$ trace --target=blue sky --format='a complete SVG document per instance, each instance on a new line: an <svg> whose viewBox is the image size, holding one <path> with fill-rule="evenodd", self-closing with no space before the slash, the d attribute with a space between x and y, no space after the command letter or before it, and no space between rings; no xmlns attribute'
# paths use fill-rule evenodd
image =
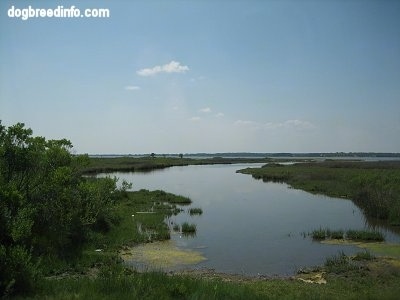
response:
<svg viewBox="0 0 400 300"><path fill-rule="evenodd" d="M0 1L0 118L5 125L23 122L34 130L34 134L52 138L66 138L71 140L77 153L130 153L257 152L320 152L353 151L400 152L400 1L149 1L14 1ZM74 19L42 18L23 20L6 16L12 4L17 8L51 8L74 5L82 10L86 8L108 8L111 16L107 19L79 18Z"/></svg>

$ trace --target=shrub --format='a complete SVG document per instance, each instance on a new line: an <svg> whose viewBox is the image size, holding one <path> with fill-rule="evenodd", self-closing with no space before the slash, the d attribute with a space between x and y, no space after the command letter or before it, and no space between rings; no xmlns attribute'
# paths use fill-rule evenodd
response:
<svg viewBox="0 0 400 300"><path fill-rule="evenodd" d="M33 263L31 255L27 250L20 246L15 246L7 248L3 245L0 245L0 294L7 296L15 294L26 294L32 291L35 283L41 275L37 263Z"/></svg>

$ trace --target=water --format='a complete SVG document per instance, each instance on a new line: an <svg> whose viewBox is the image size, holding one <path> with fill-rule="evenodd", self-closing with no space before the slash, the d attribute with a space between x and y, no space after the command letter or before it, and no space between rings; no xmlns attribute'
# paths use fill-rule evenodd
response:
<svg viewBox="0 0 400 300"><path fill-rule="evenodd" d="M315 242L308 236L303 235L317 228L343 229L365 229L368 224L360 210L349 200L327 197L289 188L286 184L268 183L253 179L250 175L238 174L236 170L251 166L261 166L261 164L239 164L234 165L213 165L176 167L145 173L119 173L107 174L132 182L134 190L145 189L153 190L158 189L190 197L194 203L189 207L201 207L204 213L199 216L191 216L185 212L173 217L167 221L180 224L186 221L197 224L197 235L190 239L174 233L171 238L182 249L194 249L203 253L207 260L192 268L211 268L218 272L249 275L292 275L298 268L323 264L327 256L336 255L340 251L350 254L361 250L353 246L326 245ZM400 241L399 235L381 228L386 233L386 239L392 241Z"/></svg>

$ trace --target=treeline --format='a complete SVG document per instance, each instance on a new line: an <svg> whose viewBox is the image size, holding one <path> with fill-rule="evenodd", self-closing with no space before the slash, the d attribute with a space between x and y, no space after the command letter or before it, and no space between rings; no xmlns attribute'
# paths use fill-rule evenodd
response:
<svg viewBox="0 0 400 300"><path fill-rule="evenodd" d="M395 157L400 157L400 153L392 153L370 152L326 152L294 153L285 152L275 153L266 153L244 152L237 152L229 153L222 152L224 153L189 153L183 155L186 157L222 157L226 158L231 157L272 157L281 157L288 158L286 157L301 158L330 157L350 157L361 158L374 157L378 158ZM178 154L166 154L173 156Z"/></svg>
<svg viewBox="0 0 400 300"><path fill-rule="evenodd" d="M41 263L53 259L66 260L74 256L79 255L83 244L93 235L97 232L106 231L113 221L112 206L123 191L116 189L116 179L105 178L99 179L86 178L81 176L81 168L88 164L89 159L87 155L76 156L71 154L72 143L66 139L56 140L47 140L43 137L32 136L32 129L26 128L22 122L8 127L3 126L0 120L0 294L5 295L28 292L33 288L34 283L41 274Z"/></svg>

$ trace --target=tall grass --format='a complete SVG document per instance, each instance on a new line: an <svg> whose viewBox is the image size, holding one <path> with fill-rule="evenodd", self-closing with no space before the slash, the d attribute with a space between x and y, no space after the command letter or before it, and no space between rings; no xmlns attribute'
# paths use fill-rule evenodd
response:
<svg viewBox="0 0 400 300"><path fill-rule="evenodd" d="M359 230L349 230L347 231L346 232L346 238L349 239L357 241L383 241L385 240L384 236L381 232L377 231Z"/></svg>
<svg viewBox="0 0 400 300"><path fill-rule="evenodd" d="M36 298L40 300L43 296L47 299L156 299L262 299L262 297L256 293L248 286L241 284L227 283L220 281L209 281L186 276L169 276L159 272L155 272L124 274L123 270L118 271L112 270L103 270L97 278L82 277L77 280L72 278L60 280L46 280L42 285L41 291L37 294Z"/></svg>
<svg viewBox="0 0 400 300"><path fill-rule="evenodd" d="M191 208L189 209L189 213L192 217L192 215L201 215L203 212L204 211L200 208Z"/></svg>
<svg viewBox="0 0 400 300"><path fill-rule="evenodd" d="M378 231L370 230L348 230L345 232L342 230L333 230L320 228L313 231L312 230L311 235L314 240L337 239L345 239L357 241L384 241L384 235Z"/></svg>
<svg viewBox="0 0 400 300"><path fill-rule="evenodd" d="M197 228L196 224L189 224L188 222L184 222L181 226L182 233L195 233L197 229Z"/></svg>

